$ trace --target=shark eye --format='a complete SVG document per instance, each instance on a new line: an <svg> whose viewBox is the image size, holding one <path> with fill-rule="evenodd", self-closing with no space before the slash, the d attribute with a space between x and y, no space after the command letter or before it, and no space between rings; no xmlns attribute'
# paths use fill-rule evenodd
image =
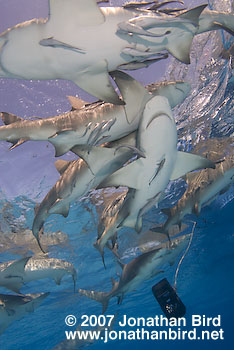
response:
<svg viewBox="0 0 234 350"><path fill-rule="evenodd" d="M170 30L166 32L165 35L171 34L171 31Z"/></svg>

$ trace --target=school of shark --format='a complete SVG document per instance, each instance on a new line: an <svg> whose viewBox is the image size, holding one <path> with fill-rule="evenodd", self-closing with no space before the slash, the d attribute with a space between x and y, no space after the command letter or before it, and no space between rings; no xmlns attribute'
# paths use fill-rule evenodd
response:
<svg viewBox="0 0 234 350"><path fill-rule="evenodd" d="M183 234L184 218L189 215L199 216L203 208L229 189L234 182L234 137L213 137L201 140L189 152L178 149L178 132L173 110L184 102L191 92L191 86L188 81L176 80L157 82L144 86L131 75L130 71L153 66L157 70L158 61L164 60L171 56L186 67L190 64L190 54L194 37L209 31L221 31L232 37L234 33L234 14L211 10L206 3L191 9L182 8L182 1L130 1L119 7L107 6L108 1L84 0L49 0L49 14L47 19L35 19L20 23L0 34L0 79L53 80L69 80L95 98L97 102L89 103L73 96L69 96L71 111L48 117L33 116L30 120L1 110L0 140L10 143L10 153L26 142L48 141L53 147L57 158L71 152L76 159L69 161L60 158L54 163L60 177L41 202L35 206L31 229L26 232L22 229L1 243L1 251L22 244L22 258L0 263L0 287L5 289L5 294L0 294L0 335L15 321L38 309L51 291L22 294L32 281L38 281L38 289L43 280L50 278L59 286L67 276L75 294L93 299L102 304L102 313L106 312L110 299L116 297L119 306L127 293L133 292L145 281L163 273L165 265L173 266L189 244L191 234ZM104 268L108 269L105 259L105 250L113 252L113 263L118 262L122 270L118 282L112 278L112 289L108 292L89 290L77 276L76 266L68 261L49 256L53 246L65 241L68 235L61 236L61 232L48 236L44 228L45 223L51 215L58 214L68 218L71 204L79 205L85 196L94 207L102 196L104 205L99 215L96 227L97 237L89 249L98 251ZM169 183L181 178L187 183L186 190L172 208L161 209L166 218L163 224L154 224L146 233L143 223L145 215L153 208L158 208L165 197L165 192ZM126 227L138 233L140 254L125 264L121 261L121 255L118 250L119 234ZM57 345L57 349L77 349L86 344L65 341ZM233 46L221 52L223 59L229 60L233 53Z"/></svg>

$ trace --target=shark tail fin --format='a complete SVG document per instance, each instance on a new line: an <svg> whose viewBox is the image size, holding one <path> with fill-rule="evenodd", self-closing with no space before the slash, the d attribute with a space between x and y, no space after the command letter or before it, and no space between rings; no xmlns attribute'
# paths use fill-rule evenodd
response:
<svg viewBox="0 0 234 350"><path fill-rule="evenodd" d="M102 292L91 291L80 289L78 290L79 294L86 296L102 304L102 313L104 314L107 309L109 302L109 298L108 294L110 293Z"/></svg>

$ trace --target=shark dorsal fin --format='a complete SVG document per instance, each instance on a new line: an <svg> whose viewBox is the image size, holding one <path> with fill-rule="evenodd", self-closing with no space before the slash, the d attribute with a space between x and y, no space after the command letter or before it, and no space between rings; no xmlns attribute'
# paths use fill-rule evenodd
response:
<svg viewBox="0 0 234 350"><path fill-rule="evenodd" d="M186 11L181 14L180 13L177 17L189 20L197 25L198 25L199 19L200 16L203 11L207 6L207 4L204 4L199 6Z"/></svg>
<svg viewBox="0 0 234 350"><path fill-rule="evenodd" d="M63 174L72 162L73 161L68 161L60 159L58 160L54 163L57 170L60 174L61 175Z"/></svg>
<svg viewBox="0 0 234 350"><path fill-rule="evenodd" d="M73 96L67 96L68 99L71 105L73 110L80 109L84 107L84 106L88 104L89 103L77 97Z"/></svg>
<svg viewBox="0 0 234 350"><path fill-rule="evenodd" d="M98 6L96 0L49 0L49 21L55 23L53 24L61 25L65 22L70 22L73 16L78 26L93 26L101 24L105 22L105 17L101 10Z"/></svg>
<svg viewBox="0 0 234 350"><path fill-rule="evenodd" d="M28 257L15 261L4 270L4 275L10 277L11 275L13 276L22 275L24 273L25 269L25 265L26 265L28 261L31 257Z"/></svg>
<svg viewBox="0 0 234 350"><path fill-rule="evenodd" d="M5 112L2 112L1 114L1 118L3 122L5 125L9 125L13 123L23 121L24 119L17 116L13 114Z"/></svg>
<svg viewBox="0 0 234 350"><path fill-rule="evenodd" d="M200 156L185 152L182 152L178 151L176 160L174 168L170 178L170 180L174 180L185 175L188 172L200 169L207 168L215 168L215 164L211 161L206 158Z"/></svg>
<svg viewBox="0 0 234 350"><path fill-rule="evenodd" d="M124 100L125 104L124 109L125 107L126 116L128 123L131 124L142 112L142 106L145 106L145 103L152 97L146 89L137 81L126 73L119 71L115 71L110 73L110 74L115 81L120 91L123 100Z"/></svg>

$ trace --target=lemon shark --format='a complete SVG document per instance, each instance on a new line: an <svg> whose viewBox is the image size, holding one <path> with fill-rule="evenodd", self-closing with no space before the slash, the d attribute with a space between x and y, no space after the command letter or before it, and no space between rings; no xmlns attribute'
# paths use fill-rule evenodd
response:
<svg viewBox="0 0 234 350"><path fill-rule="evenodd" d="M0 285L13 291L19 293L21 287L25 284L29 282L34 280L38 280L46 278L51 278L59 285L64 275L71 275L73 279L74 285L74 291L77 278L77 274L73 264L59 259L54 258L36 257L27 257L16 261L11 261L0 264Z"/></svg>
<svg viewBox="0 0 234 350"><path fill-rule="evenodd" d="M108 73L117 69L135 69L135 63L138 67L141 61L141 68L148 65L143 62L150 58L161 56L161 52L168 52L183 62L189 63L189 54L192 40L198 29L199 17L206 6L205 4L175 16L152 11L117 7L99 7L95 0L49 0L49 15L47 19L35 19L18 24L8 29L0 35L0 77L22 79L64 79L72 81L84 90L101 100L116 104L124 104L116 92Z"/></svg>
<svg viewBox="0 0 234 350"><path fill-rule="evenodd" d="M2 334L9 325L16 320L17 320L34 311L43 301L50 293L41 293L39 294L15 295L0 294L0 334Z"/></svg>
<svg viewBox="0 0 234 350"><path fill-rule="evenodd" d="M167 241L151 251L144 253L132 260L127 264L122 264L122 273L118 282L112 279L113 289L109 292L99 292L80 289L78 290L79 294L86 296L99 302L102 304L102 312L104 313L108 306L109 300L114 297L118 297L118 304L121 303L125 294L135 290L145 281L153 277L162 272L162 268L167 264L173 264L178 256L186 246L191 235L185 235L174 239L171 242Z"/></svg>
<svg viewBox="0 0 234 350"><path fill-rule="evenodd" d="M182 221L185 216L189 214L194 214L199 215L202 207L209 204L216 199L218 195L226 192L234 182L234 149L233 151L234 140L233 136L229 138L226 137L222 138L213 138L199 142L197 146L193 149L196 154L206 155L215 162L218 162L215 169L205 169L199 172L187 174L185 179L188 186L184 194L173 208L164 209L163 211L168 217L162 229L167 232L175 225L181 226Z"/></svg>
<svg viewBox="0 0 234 350"><path fill-rule="evenodd" d="M59 179L43 200L40 205L35 208L35 217L33 222L32 231L37 240L42 251L44 251L40 242L41 235L43 234L43 225L46 219L52 214L60 214L67 218L71 202L82 198L91 190L97 187L104 179L124 165L128 161L136 154L140 157L143 156L142 152L138 151L135 146L136 142L136 134L134 133L110 144L111 148L103 147L76 146L71 150L82 158L72 161L59 160L54 164L61 175Z"/></svg>
<svg viewBox="0 0 234 350"><path fill-rule="evenodd" d="M111 223L111 227L105 227L103 233L98 239L94 246L100 251L103 258L103 249L109 239L123 226L133 228L139 233L142 228L142 216L151 208L161 200L164 191L170 180L174 180L185 175L188 172L199 169L209 167L214 168L215 164L206 158L196 155L184 152L177 151L177 133L175 121L167 98L160 96L154 96L146 105L139 126L137 134L137 149L144 153L145 157L137 160L127 165L106 178L99 186L99 188L125 186L129 188L129 190L113 223Z"/></svg>
<svg viewBox="0 0 234 350"><path fill-rule="evenodd" d="M149 85L145 88L138 82L126 73L115 71L112 75L118 87L125 102L125 106L114 105L109 103L98 102L93 104L89 104L83 107L79 108L84 102L70 97L71 102L75 109L67 113L57 116L49 118L30 120L23 120L23 119L8 113L1 113L2 120L6 125L0 127L0 140L7 140L14 144L13 148L28 140L43 141L50 141L54 146L56 150L56 156L62 155L76 145L82 145L87 144L91 146L105 142L109 142L123 137L136 130L146 102L154 95L162 95L168 98L172 108L183 101L190 91L190 85L185 82L170 82L154 83Z"/></svg>

